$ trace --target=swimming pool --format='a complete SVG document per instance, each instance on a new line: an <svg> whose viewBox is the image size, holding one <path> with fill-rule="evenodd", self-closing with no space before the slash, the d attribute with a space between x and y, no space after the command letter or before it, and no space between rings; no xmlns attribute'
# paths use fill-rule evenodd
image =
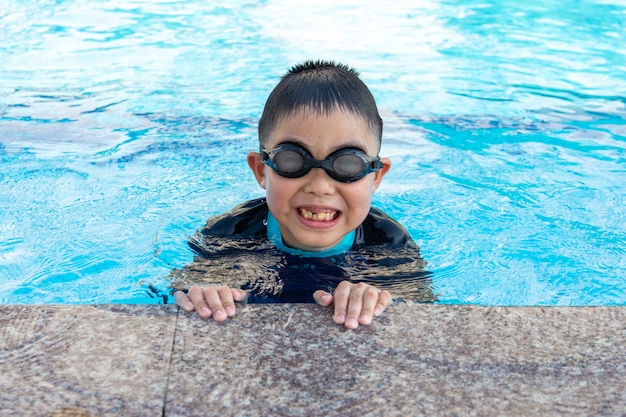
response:
<svg viewBox="0 0 626 417"><path fill-rule="evenodd" d="M626 5L623 1L581 1L566 9L559 1L528 4L516 1L425 1L415 5L348 1L296 4L286 1L224 1L214 7L202 1L56 1L0 2L0 214L0 303L152 303L161 301L168 273L193 259L185 240L211 216L262 194L244 162L247 151L256 149L256 124L269 91L288 67L306 58L336 59L358 68L377 99L385 123L383 153L394 165L375 197L375 204L405 225L421 247L441 302L493 305L625 305L626 299Z"/></svg>

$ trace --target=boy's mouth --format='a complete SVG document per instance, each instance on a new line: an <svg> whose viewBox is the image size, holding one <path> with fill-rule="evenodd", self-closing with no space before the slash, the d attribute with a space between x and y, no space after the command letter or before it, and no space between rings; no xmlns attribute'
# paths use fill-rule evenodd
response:
<svg viewBox="0 0 626 417"><path fill-rule="evenodd" d="M338 211L329 209L319 209L311 210L303 208L298 208L298 213L304 218L308 220L318 221L323 222L330 222L334 220L338 217L339 213Z"/></svg>

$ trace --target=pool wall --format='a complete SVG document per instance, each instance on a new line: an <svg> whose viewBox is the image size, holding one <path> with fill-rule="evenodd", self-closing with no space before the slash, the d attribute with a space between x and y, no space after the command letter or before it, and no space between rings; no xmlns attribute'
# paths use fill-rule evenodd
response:
<svg viewBox="0 0 626 417"><path fill-rule="evenodd" d="M0 305L0 414L15 416L306 416L310 415L373 416L451 415L511 416L552 415L584 416L623 415L626 408L626 309L619 307L497 307L395 304L371 326L349 331L332 323L330 311L315 305L251 305L242 307L235 318L224 324L204 321L170 306L97 305L85 306L53 305Z"/></svg>

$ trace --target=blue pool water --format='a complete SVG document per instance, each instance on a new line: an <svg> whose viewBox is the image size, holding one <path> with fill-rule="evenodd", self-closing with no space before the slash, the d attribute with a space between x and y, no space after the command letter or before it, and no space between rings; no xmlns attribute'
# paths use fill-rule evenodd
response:
<svg viewBox="0 0 626 417"><path fill-rule="evenodd" d="M155 303L167 286L167 273L193 259L185 240L211 216L262 194L245 163L246 152L256 149L256 125L268 92L290 66L307 58L335 59L356 67L374 93L385 122L383 154L393 160L393 167L375 197L375 204L404 224L421 247L441 302L493 305L622 305L626 304L626 5L623 0L579 0L566 7L558 1L526 2L508 0L395 2L343 1L303 4L287 1L191 1L0 1L0 303Z"/></svg>

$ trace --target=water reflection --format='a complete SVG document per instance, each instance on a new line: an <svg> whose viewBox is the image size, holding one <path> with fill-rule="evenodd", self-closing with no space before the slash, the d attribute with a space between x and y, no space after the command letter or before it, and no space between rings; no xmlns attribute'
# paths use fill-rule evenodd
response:
<svg viewBox="0 0 626 417"><path fill-rule="evenodd" d="M394 299L423 302L433 302L437 300L431 288L430 274L425 268L425 263L415 245L393 250L383 245L369 246L365 249L355 249L341 255L324 258L304 258L279 251L265 238L236 239L220 237L197 236L190 242L197 254L193 262L180 269L174 270L171 275L172 287L176 289L186 289L194 285L225 285L246 289L249 293L247 303L314 302L312 295L317 289L332 292L341 281L366 282L389 291Z"/></svg>

